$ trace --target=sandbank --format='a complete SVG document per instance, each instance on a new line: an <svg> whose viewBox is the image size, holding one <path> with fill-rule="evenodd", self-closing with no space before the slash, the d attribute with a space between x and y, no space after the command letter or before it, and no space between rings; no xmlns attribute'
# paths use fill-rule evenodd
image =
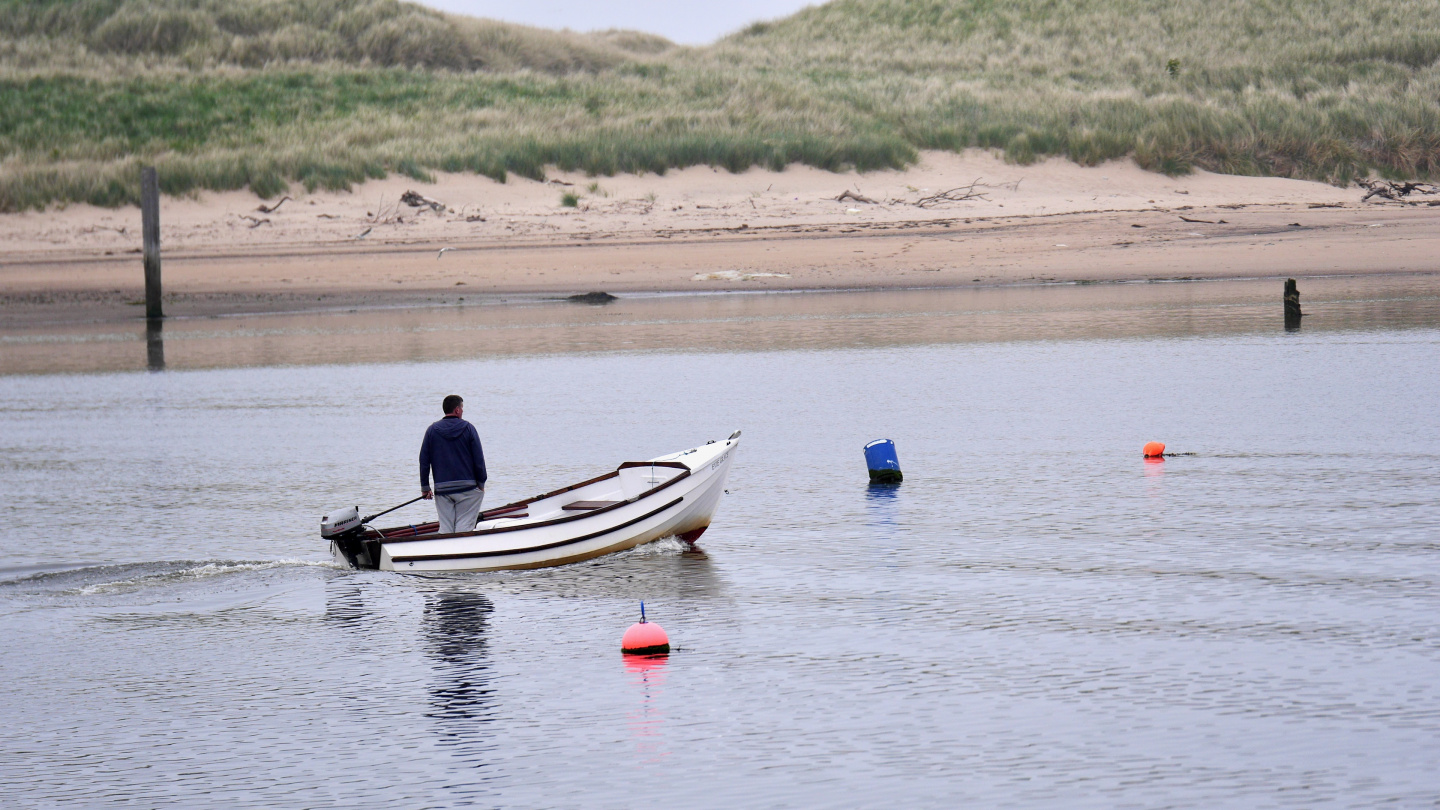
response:
<svg viewBox="0 0 1440 810"><path fill-rule="evenodd" d="M895 289L1044 283L1417 273L1440 269L1440 205L1361 202L1364 190L1306 181L1197 173L1175 178L1144 171L1128 160L1086 168L1058 158L1020 167L979 149L960 154L931 152L906 171L832 173L805 167L737 173L702 167L666 173L593 178L554 169L545 182L513 177L503 184L475 175L440 175L430 184L397 175L343 192L292 190L290 199L268 214L252 192L213 193L162 200L162 247L167 316L278 312L370 305L434 304L489 297L748 290ZM143 290L139 210L75 206L0 216L0 328L137 318ZM437 210L400 203L409 189L442 204ZM967 187L974 196L919 205L924 198ZM847 190L874 201L835 199ZM561 203L565 193L579 197L574 208Z"/></svg>

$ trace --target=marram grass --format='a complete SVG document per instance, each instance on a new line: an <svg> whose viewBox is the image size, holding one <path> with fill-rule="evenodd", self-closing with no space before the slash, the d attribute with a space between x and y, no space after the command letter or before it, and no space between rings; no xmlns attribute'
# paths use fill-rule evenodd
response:
<svg viewBox="0 0 1440 810"><path fill-rule="evenodd" d="M1087 0L838 0L775 23L757 25L707 48L683 49L645 35L547 32L441 15L401 3L352 0L200 0L166 3L107 0L0 0L0 129L0 211L77 201L117 206L137 201L139 164L156 164L167 193L244 188L269 197L295 184L334 189L397 171L423 180L436 170L541 178L547 166L604 175L707 164L732 170L803 163L828 169L902 167L924 149L995 148L1020 163L1058 154L1087 165L1130 155L1146 168L1178 175L1194 169L1343 181L1368 174L1434 178L1440 170L1440 0L1403 0L1370 6L1332 0L1307 2ZM413 25L419 35L382 37ZM123 22L149 14L147 27Z"/></svg>

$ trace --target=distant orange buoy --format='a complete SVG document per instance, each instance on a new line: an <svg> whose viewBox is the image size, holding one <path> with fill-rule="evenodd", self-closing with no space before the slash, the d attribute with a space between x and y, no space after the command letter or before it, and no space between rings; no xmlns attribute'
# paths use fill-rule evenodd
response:
<svg viewBox="0 0 1440 810"><path fill-rule="evenodd" d="M1152 441L1145 444L1143 450L1144 458L1156 458L1163 457L1165 452L1165 443Z"/></svg>
<svg viewBox="0 0 1440 810"><path fill-rule="evenodd" d="M646 621L643 602L641 602L641 620L628 628L622 639L622 653L629 655L646 655L669 654L670 648L667 634L659 625Z"/></svg>

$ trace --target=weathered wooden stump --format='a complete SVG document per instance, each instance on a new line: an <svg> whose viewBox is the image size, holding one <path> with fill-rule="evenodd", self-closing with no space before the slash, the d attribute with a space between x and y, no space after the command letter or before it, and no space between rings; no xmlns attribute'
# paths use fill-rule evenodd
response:
<svg viewBox="0 0 1440 810"><path fill-rule="evenodd" d="M1300 327L1303 314L1300 307L1298 287L1295 278L1286 280L1283 297L1285 329L1294 330Z"/></svg>

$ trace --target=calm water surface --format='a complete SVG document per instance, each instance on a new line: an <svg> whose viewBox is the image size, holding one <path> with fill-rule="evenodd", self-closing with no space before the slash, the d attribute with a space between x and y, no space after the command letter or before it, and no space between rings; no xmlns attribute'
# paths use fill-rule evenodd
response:
<svg viewBox="0 0 1440 810"><path fill-rule="evenodd" d="M1245 287L1216 287L1128 307L1079 289L986 308L924 293L800 299L790 316L771 297L720 301L740 315L545 315L556 339L530 355L514 345L426 362L350 347L357 362L338 365L322 344L346 329L283 327L286 363L272 366L243 351L234 366L186 369L171 344L171 370L0 376L0 785L14 806L735 807L975 806L980 807L1434 807L1440 795L1440 299L1433 281L1338 294L1296 333ZM465 393L493 475L486 503L496 504L745 429L728 496L696 552L670 540L586 563L541 571L431 577L340 570L329 563L315 524L327 507L355 503L372 511L413 497L417 441L448 392ZM641 600L679 648L665 661L624 661L617 647ZM897 489L867 489L860 446L879 436L896 439L908 480ZM1138 448L1153 438L1191 455L1144 463ZM1030 330L1014 312L1050 312ZM401 522L430 514L420 504L398 513ZM861 320L887 336L867 343Z"/></svg>

